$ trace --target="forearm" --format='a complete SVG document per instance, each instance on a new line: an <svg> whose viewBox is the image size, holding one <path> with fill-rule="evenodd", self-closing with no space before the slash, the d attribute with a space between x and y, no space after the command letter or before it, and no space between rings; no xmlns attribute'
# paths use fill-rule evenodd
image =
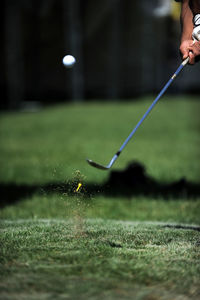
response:
<svg viewBox="0 0 200 300"><path fill-rule="evenodd" d="M189 6L189 0L183 0L182 4L181 15L181 24L182 30L181 39L181 43L186 40L190 40L192 39L193 25L193 14Z"/></svg>
<svg viewBox="0 0 200 300"><path fill-rule="evenodd" d="M189 62L190 64L194 64L196 59L196 62L199 56L200 58L200 47L199 24L196 24L196 20L195 21L195 25L196 25L195 30L198 32L194 32L194 27L193 18L197 16L197 19L199 19L198 14L200 10L200 0L182 0L181 19L182 30L180 47L180 51L182 55L183 60L189 57ZM194 41L195 38L195 43Z"/></svg>

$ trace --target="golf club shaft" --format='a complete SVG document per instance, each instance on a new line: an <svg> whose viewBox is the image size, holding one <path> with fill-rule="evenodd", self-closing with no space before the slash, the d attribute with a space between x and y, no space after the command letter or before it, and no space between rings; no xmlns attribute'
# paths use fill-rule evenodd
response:
<svg viewBox="0 0 200 300"><path fill-rule="evenodd" d="M119 150L113 157L110 162L108 166L110 168L113 164L124 148L130 140L142 123L159 100L168 88L179 73L188 62L189 61L189 57L183 61L177 69L176 71L165 85L156 98L153 102L140 120L127 138L122 145Z"/></svg>
<svg viewBox="0 0 200 300"><path fill-rule="evenodd" d="M105 166L97 163L89 159L87 159L87 162L92 166L99 169L106 170L110 169L119 156L122 151L135 133L145 119L151 111L158 101L162 96L171 84L172 82L183 68L188 62L189 61L189 57L187 57L180 65L172 76L169 80L165 85L156 98L145 113L139 121L135 127L127 138L124 142L120 148L115 154L110 161L108 165Z"/></svg>
<svg viewBox="0 0 200 300"><path fill-rule="evenodd" d="M131 133L122 145L119 150L121 152L129 141L140 126L145 119L156 104L165 92L175 78L187 63L188 61L188 57L186 60L182 62L176 71L173 75L165 85L156 98L150 106L143 116L137 124Z"/></svg>

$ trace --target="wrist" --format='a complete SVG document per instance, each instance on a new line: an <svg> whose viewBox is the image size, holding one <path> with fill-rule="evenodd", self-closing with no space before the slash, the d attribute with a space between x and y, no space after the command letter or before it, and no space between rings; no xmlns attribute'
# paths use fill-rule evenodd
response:
<svg viewBox="0 0 200 300"><path fill-rule="evenodd" d="M192 33L187 35L182 35L180 43L182 44L183 43L187 41L188 42L193 40L192 35Z"/></svg>
<svg viewBox="0 0 200 300"><path fill-rule="evenodd" d="M183 28L181 36L181 43L187 40L190 41L188 40L192 40L193 26L189 26L185 28Z"/></svg>

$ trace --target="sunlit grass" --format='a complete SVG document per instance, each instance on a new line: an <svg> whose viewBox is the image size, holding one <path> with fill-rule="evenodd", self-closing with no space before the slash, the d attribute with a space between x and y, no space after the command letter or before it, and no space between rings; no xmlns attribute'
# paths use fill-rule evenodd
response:
<svg viewBox="0 0 200 300"><path fill-rule="evenodd" d="M46 109L34 114L21 113L5 114L1 116L0 137L0 146L1 180L5 182L11 181L25 183L45 183L53 180L62 181L71 178L73 172L78 169L86 176L88 181L102 181L107 177L107 173L94 170L86 164L85 159L90 158L103 164L107 163L118 149L151 103L152 99L140 100L121 104L109 103L105 104L99 103L76 105L62 105L57 107ZM197 99L173 99L164 98L155 108L124 150L114 168L119 169L125 167L130 160L137 160L144 164L151 176L168 181L178 179L184 176L193 181L197 181L199 177L199 139L198 129L199 118L197 114L200 105Z"/></svg>

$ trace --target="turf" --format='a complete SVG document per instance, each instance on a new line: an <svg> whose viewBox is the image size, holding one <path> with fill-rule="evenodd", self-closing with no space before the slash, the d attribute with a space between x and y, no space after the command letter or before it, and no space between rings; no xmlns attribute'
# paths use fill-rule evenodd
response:
<svg viewBox="0 0 200 300"><path fill-rule="evenodd" d="M97 299L101 297L133 299L160 299L160 297L170 297L166 299L176 299L177 295L185 295L186 299L196 299L199 291L198 275L200 270L198 245L200 227L183 225L181 230L176 228L176 224L171 224L171 229L163 223L158 224L97 220L86 221L78 219L72 219L71 221L42 219L35 221L18 220L17 222L7 221L1 224L2 260L2 273L0 285L4 299L27 299L31 298L52 299L56 294L58 299L78 298L83 299Z"/></svg>
<svg viewBox="0 0 200 300"><path fill-rule="evenodd" d="M90 158L103 164L108 162L124 141L153 100L145 100L139 100L134 103L104 104L99 103L76 105L64 105L43 110L35 114L15 113L1 115L0 137L1 143L0 151L1 175L0 179L4 182L27 183L36 183L42 184L51 181L63 181L70 179L75 170L79 170L86 176L88 181L102 181L107 177L107 172L98 172L87 166L85 158ZM198 99L189 99L179 100L164 98L154 109L122 154L116 165L117 170L125 167L129 161L134 160L142 162L152 176L160 180L170 181L185 176L190 180L197 181L199 174L199 137L198 133L199 127L199 104Z"/></svg>
<svg viewBox="0 0 200 300"><path fill-rule="evenodd" d="M86 156L103 164L108 162L152 102L151 98L139 99L133 102L107 103L94 102L75 105L60 105L43 109L36 113L13 112L0 114L0 158L1 170L0 174L1 200L0 218L1 234L0 238L1 278L0 291L2 299L98 299L103 297L109 299L198 299L199 266L200 196L199 169L199 114L200 104L198 98L169 98L165 97L156 107L128 145L114 166L114 170L120 172L133 160L144 167L146 184L120 185L111 185L110 176L111 172L104 172L91 168L85 161ZM83 183L80 190L76 191L79 182Z"/></svg>

